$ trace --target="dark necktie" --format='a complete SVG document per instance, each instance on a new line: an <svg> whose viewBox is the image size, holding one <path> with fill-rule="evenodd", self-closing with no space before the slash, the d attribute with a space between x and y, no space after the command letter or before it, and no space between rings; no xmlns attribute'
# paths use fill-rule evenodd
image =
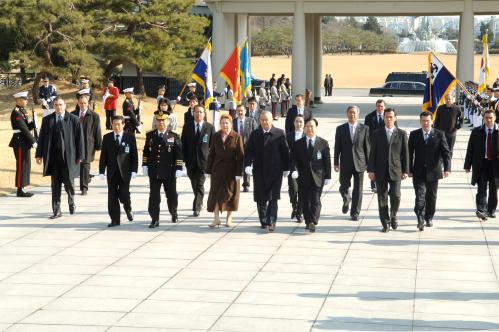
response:
<svg viewBox="0 0 499 332"><path fill-rule="evenodd" d="M121 135L116 135L115 140L116 145L119 146L120 142L119 140L120 136Z"/></svg>
<svg viewBox="0 0 499 332"><path fill-rule="evenodd" d="M313 146L312 139L309 139L308 142L308 153L310 158L312 157L314 148Z"/></svg>
<svg viewBox="0 0 499 332"><path fill-rule="evenodd" d="M426 145L428 142L429 137L429 133L425 132L424 135L424 141Z"/></svg>
<svg viewBox="0 0 499 332"><path fill-rule="evenodd" d="M492 129L488 129L487 142L487 153L486 153L488 161L489 160L493 160L493 153L492 136Z"/></svg>
<svg viewBox="0 0 499 332"><path fill-rule="evenodd" d="M378 123L381 127L383 124L383 119L381 115L378 115Z"/></svg>
<svg viewBox="0 0 499 332"><path fill-rule="evenodd" d="M162 140L164 136L164 134L160 132L159 135L160 140Z"/></svg>
<svg viewBox="0 0 499 332"><path fill-rule="evenodd" d="M196 135L196 140L198 140L200 136L200 127L199 123L197 124L196 125L196 132L195 137Z"/></svg>
<svg viewBox="0 0 499 332"><path fill-rule="evenodd" d="M240 120L239 123L239 133L242 138L244 135L244 129L242 120Z"/></svg>

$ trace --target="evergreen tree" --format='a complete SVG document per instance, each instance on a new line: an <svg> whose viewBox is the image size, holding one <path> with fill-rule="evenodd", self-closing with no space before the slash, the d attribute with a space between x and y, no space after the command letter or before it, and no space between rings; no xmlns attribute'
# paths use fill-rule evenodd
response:
<svg viewBox="0 0 499 332"><path fill-rule="evenodd" d="M367 31L375 32L377 34L382 34L382 32L380 24L378 22L377 18L373 16L368 16L366 22L363 26L363 29Z"/></svg>

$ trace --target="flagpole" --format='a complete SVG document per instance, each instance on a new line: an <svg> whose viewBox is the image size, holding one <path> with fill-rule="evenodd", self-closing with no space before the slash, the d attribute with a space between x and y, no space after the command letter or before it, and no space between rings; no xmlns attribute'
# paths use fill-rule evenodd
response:
<svg viewBox="0 0 499 332"><path fill-rule="evenodd" d="M188 83L190 76L191 78L192 72L197 65L201 58L201 55L196 62L193 68L190 72L187 79L186 79L184 84L180 92L177 97L177 101L174 105L172 109L174 110L178 102L182 101L178 99L180 96L180 99ZM211 36L208 41L207 46L210 42L211 40ZM204 49L203 50L204 52Z"/></svg>

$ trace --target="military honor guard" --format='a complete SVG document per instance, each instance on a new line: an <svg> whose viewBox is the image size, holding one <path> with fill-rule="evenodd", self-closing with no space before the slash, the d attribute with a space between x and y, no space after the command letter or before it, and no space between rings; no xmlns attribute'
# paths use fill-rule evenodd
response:
<svg viewBox="0 0 499 332"><path fill-rule="evenodd" d="M38 144L36 151L36 158L37 164L41 164L43 159L43 176L51 176L52 202L53 215L49 219L55 219L62 216L61 209L61 187L63 183L68 197L69 210L70 214L75 214L74 189L74 179L79 173L79 164L84 158L84 137L82 127L78 117L66 111L66 104L62 98L58 97L54 100L54 106L55 112L43 118Z"/></svg>
<svg viewBox="0 0 499 332"><path fill-rule="evenodd" d="M102 150L99 162L99 175L102 180L107 178L108 192L108 211L111 221L108 227L120 226L120 202L122 203L128 220L132 222L134 217L131 204L130 191L130 181L137 176L138 162L138 157L137 146L135 136L124 131L125 119L121 116L114 116L112 122L113 132L108 133L104 136L102 144Z"/></svg>
<svg viewBox="0 0 499 332"><path fill-rule="evenodd" d="M293 179L297 179L299 200L307 228L314 233L319 220L322 205L320 199L324 185L329 185L331 181L331 160L329 144L325 139L317 136L317 130L318 122L314 117L305 123L305 136L296 142L291 155L291 175Z"/></svg>
<svg viewBox="0 0 499 332"><path fill-rule="evenodd" d="M257 123L253 117L247 117L246 114L247 113L246 108L242 105L238 105L236 108L236 117L233 121L232 127L241 137L243 142L243 146L245 146L251 134L257 127ZM243 181L242 185L243 189L243 192L248 192L250 184L250 176L247 174L243 174ZM256 101L252 96L247 100L251 100L250 104L256 108Z"/></svg>
<svg viewBox="0 0 499 332"><path fill-rule="evenodd" d="M295 219L299 224L303 221L301 204L300 203L298 192L298 184L296 179L294 179L289 173L288 178L288 192L290 200L292 207L291 219ZM303 115L296 115L294 122L294 131L286 133L287 142L290 150L290 156L294 155L293 154L293 149L295 148L296 142L305 137L304 128L304 124L305 124Z"/></svg>
<svg viewBox="0 0 499 332"><path fill-rule="evenodd" d="M194 98L197 100L199 99L197 95L196 94L196 90L197 84L193 82L187 85L189 90L186 94L185 99L187 105L193 97Z"/></svg>
<svg viewBox="0 0 499 332"><path fill-rule="evenodd" d="M44 77L42 86L39 87L39 96L38 96L41 102L43 107L45 110L49 110L53 109L53 102L57 96L57 91L55 86L51 84L50 85L50 81L48 77Z"/></svg>
<svg viewBox="0 0 499 332"><path fill-rule="evenodd" d="M102 139L100 123L100 116L90 109L89 101L90 99L90 89L87 88L79 91L78 110L73 111L72 114L78 117L83 130L84 150L84 157L80 164L80 190L82 195L87 195L88 190L88 186L91 180L90 169L91 162L93 162L95 158L95 151L99 151L101 149Z"/></svg>
<svg viewBox="0 0 499 332"><path fill-rule="evenodd" d="M278 89L277 85L277 81L273 81L270 90L271 111L273 119L273 120L277 120L276 112L277 110L277 105L280 101L279 89Z"/></svg>
<svg viewBox="0 0 499 332"><path fill-rule="evenodd" d="M205 190L204 186L205 180L206 165L209 151L211 144L211 138L215 131L213 125L204 121L205 111L201 105L196 105L193 113L194 121L188 124L184 125L182 132L181 138L183 158L191 184L194 195L193 205L192 206L193 216L198 217L202 209Z"/></svg>
<svg viewBox="0 0 499 332"><path fill-rule="evenodd" d="M494 110L488 109L484 111L484 125L473 129L469 138L464 164L464 168L466 172L472 171L471 184L477 185L476 204L476 215L481 221L485 221L489 218L496 218L495 214L498 202L497 195L497 180L499 176L498 147L498 130L495 122L496 118Z"/></svg>
<svg viewBox="0 0 499 332"><path fill-rule="evenodd" d="M77 102L80 98L80 96L84 94L88 96L88 100L89 108L93 111L95 111L95 107L94 98L93 94L92 89L90 86L90 81L87 79L82 79L80 82L80 89L76 94L76 98ZM75 111L79 112L79 105L77 104L75 108Z"/></svg>
<svg viewBox="0 0 499 332"><path fill-rule="evenodd" d="M31 148L36 148L37 146L36 140L31 131L36 129L36 118L33 118L30 122L27 112L25 108L28 102L28 92L24 91L13 95L16 105L12 111L10 119L13 133L9 146L12 147L16 161L15 187L17 188L17 197L29 197L33 196L33 193L27 192L24 188L30 184L31 160ZM33 117L37 117L34 113Z"/></svg>
<svg viewBox="0 0 499 332"><path fill-rule="evenodd" d="M160 192L163 186L166 195L168 207L173 223L178 222L177 206L178 208L178 195L176 187L176 178L183 176L182 167L182 150L180 137L175 133L167 130L168 124L168 115L160 111L155 115L157 129L146 134L145 145L143 151L143 174L149 177L150 189L148 211L152 221L148 228L155 228L159 226L160 206L161 199Z"/></svg>
<svg viewBox="0 0 499 332"><path fill-rule="evenodd" d="M259 88L258 92L259 100L258 99L259 108L260 112L264 111L269 104L269 99L267 91L265 87L265 82L262 82ZM259 121L259 118L256 118L257 121Z"/></svg>
<svg viewBox="0 0 499 332"><path fill-rule="evenodd" d="M343 200L342 214L346 214L350 209L350 216L352 221L357 221L362 207L363 186L364 172L366 171L370 152L370 145L369 128L365 125L358 122L360 112L358 106L349 106L347 109L347 122L337 127L335 136L334 155L334 170L339 173L340 186L339 191ZM351 180L353 176L353 188L352 195L350 195Z"/></svg>
<svg viewBox="0 0 499 332"><path fill-rule="evenodd" d="M418 221L417 228L423 232L425 225L432 228L436 205L438 185L439 180L450 175L451 169L451 151L446 139L445 132L432 127L433 123L431 112L421 112L420 119L421 128L410 132L408 144L409 152L409 164L410 170L409 177L412 177L415 194L415 205L414 210Z"/></svg>
<svg viewBox="0 0 499 332"><path fill-rule="evenodd" d="M382 232L389 232L390 226L395 231L398 227L397 215L401 199L401 181L407 178L409 171L409 156L407 138L406 132L396 127L396 111L392 108L386 108L384 111L384 127L380 128L375 131L371 140L371 147L368 167L369 177L371 181L375 181L377 190L379 216L382 226ZM388 197L390 197L390 209L388 203Z"/></svg>
<svg viewBox="0 0 499 332"><path fill-rule="evenodd" d="M134 87L130 88L123 89L125 95L125 99L123 102L122 108L123 116L125 120L125 124L124 131L131 134L131 135L135 135L135 133L141 133L142 127L140 119L140 115L141 111L140 109L141 105L140 104L140 99L136 108L133 99Z"/></svg>
<svg viewBox="0 0 499 332"><path fill-rule="evenodd" d="M254 200L257 204L258 214L262 229L268 228L268 232L273 232L276 227L278 208L278 204L282 183L282 178L288 176L290 167L289 160L289 150L284 131L272 125L272 113L267 111L263 111L260 116L260 127L252 132L246 145L245 156L245 173L253 176Z"/></svg>
<svg viewBox="0 0 499 332"><path fill-rule="evenodd" d="M104 107L106 118L106 130L112 130L112 124L111 126L112 117L116 115L117 104L117 100L119 97L119 89L114 86L115 81L112 78L108 80L107 87L103 91L103 95Z"/></svg>

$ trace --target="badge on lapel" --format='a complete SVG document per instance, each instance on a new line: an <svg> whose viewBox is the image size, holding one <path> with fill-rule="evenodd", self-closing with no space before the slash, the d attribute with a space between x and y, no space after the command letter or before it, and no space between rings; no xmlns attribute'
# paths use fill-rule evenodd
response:
<svg viewBox="0 0 499 332"><path fill-rule="evenodd" d="M203 141L201 142L205 143L208 143L208 134L205 134L203 137Z"/></svg>
<svg viewBox="0 0 499 332"><path fill-rule="evenodd" d="M317 154L317 160L321 160L322 159L322 155L320 151L318 151Z"/></svg>

